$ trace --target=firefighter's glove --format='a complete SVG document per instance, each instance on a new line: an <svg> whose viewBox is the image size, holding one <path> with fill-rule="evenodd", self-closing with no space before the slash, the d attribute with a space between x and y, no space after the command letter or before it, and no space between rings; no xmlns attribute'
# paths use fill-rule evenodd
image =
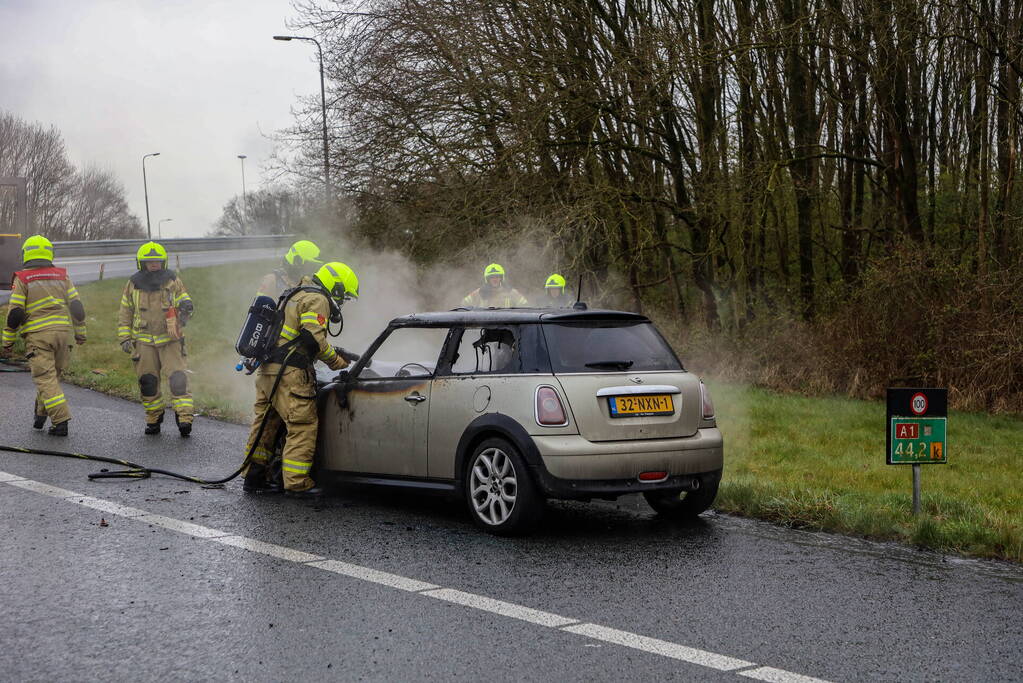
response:
<svg viewBox="0 0 1023 683"><path fill-rule="evenodd" d="M76 334L74 338L77 345L81 345L85 343L86 341L86 336L83 334Z"/></svg>
<svg viewBox="0 0 1023 683"><path fill-rule="evenodd" d="M0 347L0 358L10 358L13 352L13 345L8 345Z"/></svg>
<svg viewBox="0 0 1023 683"><path fill-rule="evenodd" d="M193 302L189 300L184 300L179 307L179 319L182 326L186 325L194 311L194 307Z"/></svg>
<svg viewBox="0 0 1023 683"><path fill-rule="evenodd" d="M134 351L134 347L132 341L126 340L121 343L121 348L125 353L132 354Z"/></svg>
<svg viewBox="0 0 1023 683"><path fill-rule="evenodd" d="M335 350L339 356L340 356L350 363L358 362L361 358L361 356L345 349L342 347L334 347Z"/></svg>
<svg viewBox="0 0 1023 683"><path fill-rule="evenodd" d="M332 370L337 371L342 369L348 366L348 362L340 355L336 355L327 366Z"/></svg>

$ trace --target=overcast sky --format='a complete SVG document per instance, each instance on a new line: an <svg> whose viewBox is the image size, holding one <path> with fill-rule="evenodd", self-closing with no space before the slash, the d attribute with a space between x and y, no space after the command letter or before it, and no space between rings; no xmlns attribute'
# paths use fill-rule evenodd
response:
<svg viewBox="0 0 1023 683"><path fill-rule="evenodd" d="M163 225L163 236L200 236L210 229L228 200L241 192L240 154L245 154L246 190L255 190L264 183L262 169L273 147L267 135L292 123L291 110L298 96L318 95L319 79L314 44L272 41L271 35L288 32L285 21L296 16L288 0L0 0L0 107L30 121L56 126L63 134L71 159L80 166L94 164L114 172L125 186L130 206L145 226L141 156L158 151L162 156L146 160L152 228L155 237L159 218L174 219Z"/></svg>

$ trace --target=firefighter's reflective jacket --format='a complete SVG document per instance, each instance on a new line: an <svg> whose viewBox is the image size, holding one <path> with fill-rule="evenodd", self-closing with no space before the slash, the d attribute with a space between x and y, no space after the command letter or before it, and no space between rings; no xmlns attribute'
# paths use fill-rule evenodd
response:
<svg viewBox="0 0 1023 683"><path fill-rule="evenodd" d="M24 335L43 330L74 332L75 337L85 338L85 313L77 291L64 269L52 266L51 261L29 261L24 269L15 272L6 326L3 328L1 346L13 345L17 333Z"/></svg>
<svg viewBox="0 0 1023 683"><path fill-rule="evenodd" d="M283 325L276 346L278 348L298 338L303 331L308 332L307 338L311 340L308 345L298 342L298 351L307 363L314 359L324 361L331 369L338 370L349 365L328 342L327 327L330 314L330 308L326 292L300 291L293 294L285 304ZM299 286L316 286L312 279L307 276L300 280ZM282 361L279 353L273 352L270 358L271 363ZM263 372L277 372L264 363ZM301 364L293 361L289 359L289 364Z"/></svg>
<svg viewBox="0 0 1023 683"><path fill-rule="evenodd" d="M529 305L527 299L514 288L503 286L497 287L486 286L476 289L465 296L462 302L463 306L478 308L490 307L501 308L521 307Z"/></svg>
<svg viewBox="0 0 1023 683"><path fill-rule="evenodd" d="M162 346L183 337L182 330L183 323L193 312L193 303L182 282L173 270L162 269L154 272L140 271L130 278L123 291L120 303L117 334L119 342L129 341L156 346Z"/></svg>

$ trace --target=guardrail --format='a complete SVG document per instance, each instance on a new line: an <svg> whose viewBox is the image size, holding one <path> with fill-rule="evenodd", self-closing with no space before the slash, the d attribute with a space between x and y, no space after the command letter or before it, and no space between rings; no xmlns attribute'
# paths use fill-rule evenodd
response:
<svg viewBox="0 0 1023 683"><path fill-rule="evenodd" d="M295 235L253 235L249 236L238 236L191 238L170 238L158 240L171 253L180 252L211 251L233 249L249 249L283 247L290 245L295 239ZM143 239L107 239L105 240L71 241L54 242L54 250L58 258L76 256L128 254L134 254L142 244L149 240Z"/></svg>

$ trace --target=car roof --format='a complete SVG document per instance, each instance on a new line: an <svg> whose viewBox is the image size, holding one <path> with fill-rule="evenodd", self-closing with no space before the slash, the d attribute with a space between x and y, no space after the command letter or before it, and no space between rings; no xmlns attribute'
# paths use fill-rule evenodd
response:
<svg viewBox="0 0 1023 683"><path fill-rule="evenodd" d="M635 313L603 309L589 310L558 308L457 308L449 311L416 313L394 318L390 323L390 327L410 327L414 326L435 327L461 325L525 324L601 321L648 322L648 317Z"/></svg>

